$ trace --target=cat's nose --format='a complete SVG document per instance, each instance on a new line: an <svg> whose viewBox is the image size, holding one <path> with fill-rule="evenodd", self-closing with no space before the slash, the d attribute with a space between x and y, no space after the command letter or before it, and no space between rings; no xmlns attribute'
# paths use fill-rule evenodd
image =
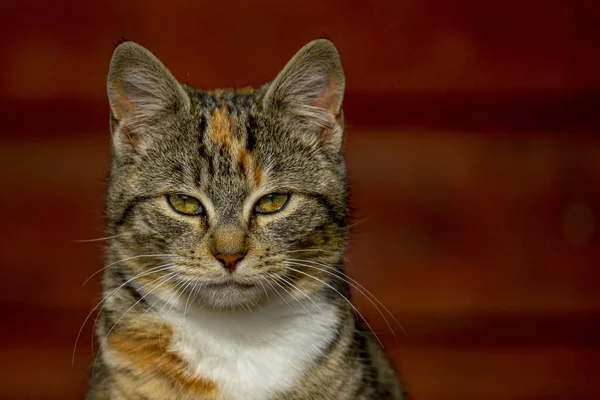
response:
<svg viewBox="0 0 600 400"><path fill-rule="evenodd" d="M234 253L218 253L214 254L215 258L219 260L223 264L224 268L231 272L235 271L239 262L245 257L246 253L244 252L236 252Z"/></svg>

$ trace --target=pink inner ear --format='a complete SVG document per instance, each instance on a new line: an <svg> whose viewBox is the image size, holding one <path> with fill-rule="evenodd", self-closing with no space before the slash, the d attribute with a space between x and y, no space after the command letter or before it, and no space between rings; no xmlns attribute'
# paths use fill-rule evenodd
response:
<svg viewBox="0 0 600 400"><path fill-rule="evenodd" d="M339 83L334 74L330 74L328 83L327 88L316 101L315 106L322 108L328 111L331 115L337 116L340 110L340 104Z"/></svg>
<svg viewBox="0 0 600 400"><path fill-rule="evenodd" d="M112 86L110 99L111 103L112 113L111 123L113 132L116 132L118 126L121 124L120 133L117 137L120 147L125 150L130 152L134 150L139 140L139 136L135 132L131 124L127 119L133 113L136 108L135 103L130 100L126 93L121 80L117 79Z"/></svg>
<svg viewBox="0 0 600 400"><path fill-rule="evenodd" d="M131 102L125 92L120 79L117 79L112 88L112 94L111 98L113 103L113 112L116 119L120 121L134 110L135 106L133 102Z"/></svg>

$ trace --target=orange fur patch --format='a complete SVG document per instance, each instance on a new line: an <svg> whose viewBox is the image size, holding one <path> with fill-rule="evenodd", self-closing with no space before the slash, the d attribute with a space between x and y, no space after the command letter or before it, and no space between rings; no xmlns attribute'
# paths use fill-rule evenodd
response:
<svg viewBox="0 0 600 400"><path fill-rule="evenodd" d="M228 113L226 107L221 107L215 109L211 118L210 123L211 129L210 133L210 137L212 141L218 144L224 144L225 147L229 149L231 146L231 137L230 122L228 117Z"/></svg>
<svg viewBox="0 0 600 400"><path fill-rule="evenodd" d="M257 166L254 171L254 179L256 187L258 187L261 185L263 177L263 173L261 168Z"/></svg>
<svg viewBox="0 0 600 400"><path fill-rule="evenodd" d="M247 176L252 172L255 186L258 187L262 184L263 178L263 172L261 168L257 165L255 165L253 170L252 167L254 163L254 158L252 154L246 150L240 150L238 153L238 160L240 164L244 170Z"/></svg>
<svg viewBox="0 0 600 400"><path fill-rule="evenodd" d="M141 373L156 374L160 377L178 384L183 392L191 396L198 396L203 398L216 395L217 387L215 383L208 379L194 376L187 372L187 364L176 355L167 351L172 337L172 330L170 326L163 324L159 321L142 320L131 318L128 324L119 329L115 329L109 336L108 341L111 350L118 352L120 356L127 360Z"/></svg>

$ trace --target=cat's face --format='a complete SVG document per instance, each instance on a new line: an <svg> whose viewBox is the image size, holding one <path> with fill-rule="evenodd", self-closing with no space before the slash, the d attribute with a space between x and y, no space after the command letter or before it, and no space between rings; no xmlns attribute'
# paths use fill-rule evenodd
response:
<svg viewBox="0 0 600 400"><path fill-rule="evenodd" d="M113 165L108 200L108 212L111 234L116 236L111 249L125 276L131 278L137 276L141 290L176 304L194 302L220 309L250 307L287 296L306 297L330 281L344 250L347 218L345 172L341 151L343 128L341 107L344 79L337 52L330 42L320 39L304 47L273 82L255 90L200 92L178 83L160 62L146 50L132 43L124 43L115 50L108 80L108 90L112 113Z"/></svg>

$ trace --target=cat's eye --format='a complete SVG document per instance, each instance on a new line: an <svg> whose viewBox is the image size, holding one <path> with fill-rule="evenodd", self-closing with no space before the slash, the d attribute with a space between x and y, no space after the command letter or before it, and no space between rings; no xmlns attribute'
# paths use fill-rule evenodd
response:
<svg viewBox="0 0 600 400"><path fill-rule="evenodd" d="M204 209L200 201L193 197L181 194L172 194L167 196L167 200L170 205L176 212L187 215L200 215L204 213Z"/></svg>
<svg viewBox="0 0 600 400"><path fill-rule="evenodd" d="M277 212L283 209L287 203L289 199L289 194L281 193L274 193L264 196L258 200L255 206L254 211L257 213L265 214L269 214Z"/></svg>

